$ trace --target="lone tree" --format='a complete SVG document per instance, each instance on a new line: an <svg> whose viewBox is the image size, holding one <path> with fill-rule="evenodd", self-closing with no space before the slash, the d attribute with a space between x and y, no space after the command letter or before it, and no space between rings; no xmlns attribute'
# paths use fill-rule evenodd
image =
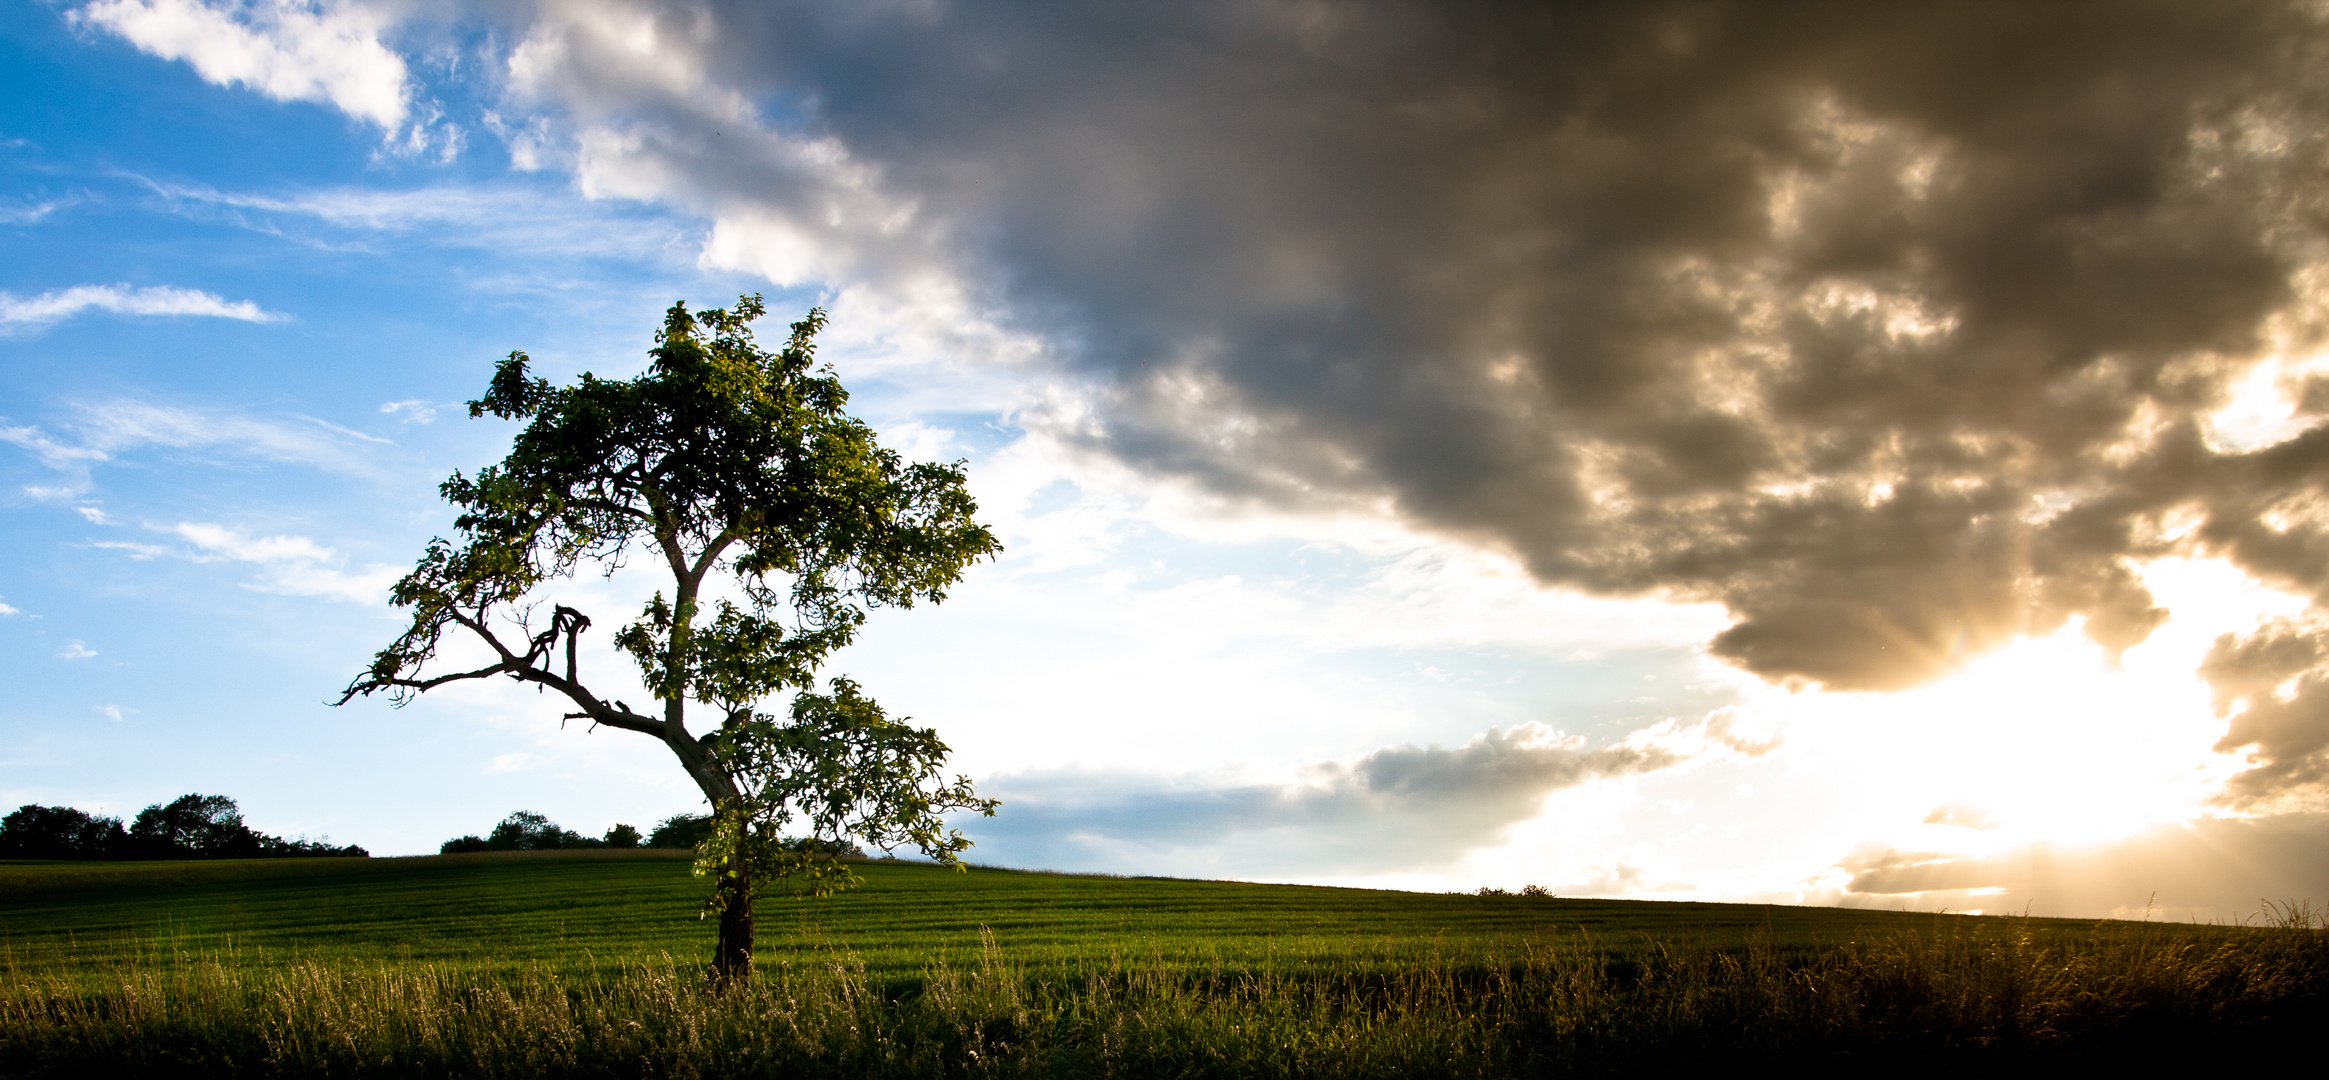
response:
<svg viewBox="0 0 2329 1080"><path fill-rule="evenodd" d="M1000 551L995 537L977 522L960 464L905 463L844 409L848 395L829 368L811 368L823 311L811 310L776 354L756 345L749 325L765 311L757 294L727 310L670 308L648 373L630 381L583 377L566 388L529 375L524 352L504 359L469 415L529 420L502 464L445 480L440 492L460 509L455 540L435 539L391 597L413 620L339 699L386 692L398 706L439 685L502 676L558 693L572 706L564 717L651 736L664 742L713 806L714 830L698 848L697 872L716 879L706 910L720 917L714 968L725 978L750 972L754 894L774 881L817 895L856 883L839 858L852 836L888 851L906 843L951 866L970 842L940 820L950 810L994 811L964 780L939 774L947 749L933 731L892 720L846 678L817 693L815 673L830 653L850 643L870 608L940 601L970 563ZM643 713L591 690L576 651L591 617L542 593L587 565L610 574L634 556L650 560L670 581L611 641L632 659L658 706ZM793 691L785 716L756 711L765 699ZM785 838L796 821L807 836Z"/></svg>

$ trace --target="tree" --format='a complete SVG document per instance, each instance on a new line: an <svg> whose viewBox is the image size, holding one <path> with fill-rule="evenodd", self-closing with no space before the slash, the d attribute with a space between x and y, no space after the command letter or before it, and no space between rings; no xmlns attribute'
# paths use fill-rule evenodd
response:
<svg viewBox="0 0 2329 1080"><path fill-rule="evenodd" d="M71 807L25 804L0 821L0 857L46 859L98 859L123 857L130 841L119 818L95 816Z"/></svg>
<svg viewBox="0 0 2329 1080"><path fill-rule="evenodd" d="M249 829L233 798L189 793L171 802L147 806L126 830L119 818L93 816L74 808L24 805L0 820L0 856L51 859L161 859L315 857L369 857L359 845L333 846L325 842L304 839L288 840Z"/></svg>
<svg viewBox="0 0 2329 1080"><path fill-rule="evenodd" d="M637 829L627 824L616 824L601 838L591 838L559 826L540 813L519 810L503 819L484 837L466 835L449 840L440 845L440 855L495 851L531 851L606 848L638 848L641 838Z"/></svg>
<svg viewBox="0 0 2329 1080"><path fill-rule="evenodd" d="M529 375L523 351L503 359L469 415L527 420L506 459L471 478L455 473L439 489L458 508L454 540L434 539L391 597L413 620L339 699L385 692L399 705L438 685L502 676L558 693L571 705L565 718L650 736L665 743L714 808L712 835L698 847L697 871L716 879L706 912L720 916L715 968L725 978L750 972L753 896L775 881L818 895L855 883L837 856L850 835L888 850L905 843L950 866L970 842L942 822L947 811L993 812L964 779L940 776L947 748L932 731L889 719L845 679L819 694L815 674L830 654L850 643L871 608L940 602L968 565L1001 549L977 521L961 464L905 463L845 410L848 395L831 369L811 367L824 312L812 309L775 354L756 345L750 324L765 312L757 294L726 310L669 308L647 373L626 381L584 376L566 388ZM587 565L610 574L634 556L650 560L669 581L611 641L632 659L658 707L642 712L592 691L582 672L577 643L593 619L542 594ZM449 635L486 651L472 666L439 661ZM794 694L784 719L757 710L766 698ZM690 726L692 702L715 718L700 736ZM811 835L788 843L781 830L798 819Z"/></svg>
<svg viewBox="0 0 2329 1080"><path fill-rule="evenodd" d="M189 857L231 858L256 858L262 851L260 837L247 827L235 801L225 796L188 794L165 805L155 804L140 812L127 830L132 849L154 858Z"/></svg>

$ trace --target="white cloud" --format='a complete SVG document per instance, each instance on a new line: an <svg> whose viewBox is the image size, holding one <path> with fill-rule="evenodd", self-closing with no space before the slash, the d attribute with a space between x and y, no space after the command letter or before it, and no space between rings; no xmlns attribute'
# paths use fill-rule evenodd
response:
<svg viewBox="0 0 2329 1080"><path fill-rule="evenodd" d="M259 567L259 578L244 585L256 591L298 596L311 596L368 604L379 604L402 572L397 567L374 563L351 571L340 553L307 537L287 534L260 536L216 524L186 522L163 530L187 542L187 548L125 541L95 541L89 546L122 552L135 561L147 561L159 558L179 558L199 563L244 562Z"/></svg>
<svg viewBox="0 0 2329 1080"><path fill-rule="evenodd" d="M42 327L92 309L127 315L152 316L205 316L259 323L285 322L288 316L266 311L250 300L228 301L212 293L170 286L135 287L120 285L80 285L23 299L0 291L0 329Z"/></svg>
<svg viewBox="0 0 2329 1080"><path fill-rule="evenodd" d="M662 253L676 263L693 256L681 243L696 228L692 221L682 225L668 211L591 201L578 194L541 185L442 186L402 190L335 188L272 194L227 191L137 177L158 196L190 216L219 215L277 236L284 232L274 216L302 217L335 229L388 234L418 233L427 241L451 247L487 250L503 255L599 256L633 260ZM336 249L345 241L313 241ZM269 215L262 221L244 220L255 215Z"/></svg>
<svg viewBox="0 0 2329 1080"><path fill-rule="evenodd" d="M97 656L97 652L89 648L79 638L68 641L65 648L56 654L58 658L69 660L77 660L91 658Z"/></svg>
<svg viewBox="0 0 2329 1080"><path fill-rule="evenodd" d="M68 15L74 22L111 31L152 56L188 62L204 80L223 87L239 84L279 101L326 102L357 118L394 130L405 120L409 102L404 61L380 42L378 34L388 20L368 7L343 0L258 0L246 3L212 3L201 0L95 0Z"/></svg>
<svg viewBox="0 0 2329 1080"><path fill-rule="evenodd" d="M103 549L123 551L134 561L149 561L158 557L173 554L173 550L164 546L125 541L95 541L91 546Z"/></svg>
<svg viewBox="0 0 2329 1080"><path fill-rule="evenodd" d="M324 433L381 441L312 419L298 426L122 399L78 406L67 426L71 435L62 438L36 426L0 426L0 443L13 444L33 453L44 465L71 475L75 481L69 486L26 488L27 493L42 499L73 498L87 489L89 468L146 446L222 452L232 456L269 461L307 464L344 472L365 472L369 466L365 457L348 453L344 443ZM310 430L310 425L321 426L324 432Z"/></svg>
<svg viewBox="0 0 2329 1080"><path fill-rule="evenodd" d="M437 415L437 407L432 403L417 398L383 403L379 409L380 414L398 416L406 422L425 424L431 423Z"/></svg>
<svg viewBox="0 0 2329 1080"><path fill-rule="evenodd" d="M99 505L90 504L76 507L76 511L92 524L105 525L117 524Z"/></svg>
<svg viewBox="0 0 2329 1080"><path fill-rule="evenodd" d="M14 200L0 201L0 224L29 224L37 222L59 209L73 204L78 199L59 199L36 203Z"/></svg>
<svg viewBox="0 0 2329 1080"><path fill-rule="evenodd" d="M0 600L0 617L6 617L20 614L20 610Z"/></svg>
<svg viewBox="0 0 2329 1080"><path fill-rule="evenodd" d="M334 550L303 536L283 535L257 537L216 524L182 523L170 530L195 546L199 558L221 558L257 564L261 569L261 580L247 586L256 590L290 595L313 596L371 604L382 602L390 586L402 575L397 567L372 563L355 572L340 569L346 560Z"/></svg>
<svg viewBox="0 0 2329 1080"><path fill-rule="evenodd" d="M123 722L128 714L137 712L137 710L110 704L95 707L95 711L117 723Z"/></svg>
<svg viewBox="0 0 2329 1080"><path fill-rule="evenodd" d="M543 762L530 754L519 752L498 755L492 758L485 770L485 774L509 773L523 771L539 766Z"/></svg>

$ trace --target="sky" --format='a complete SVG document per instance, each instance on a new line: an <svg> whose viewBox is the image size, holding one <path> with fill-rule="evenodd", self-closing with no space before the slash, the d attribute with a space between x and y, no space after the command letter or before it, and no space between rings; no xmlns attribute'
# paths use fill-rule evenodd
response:
<svg viewBox="0 0 2329 1080"><path fill-rule="evenodd" d="M255 828L414 855L524 808L589 834L703 808L669 751L641 735L560 724L558 703L507 683L331 705L402 624L386 590L453 518L436 485L505 454L515 426L465 415L500 357L521 348L550 379L639 374L665 308L766 296L765 339L814 306L831 314L819 347L885 443L918 460L959 461L1004 549L934 607L880 612L828 669L941 735L998 815L959 822L987 865L1434 890L1541 885L1561 895L2217 920L2329 894L2329 167L2329 7L2293 2L1824 3L1193 0L1180 4L651 0L5 0L0 3L0 590L0 799L123 815L191 791L233 796ZM655 586L637 569L552 583L543 598L620 618ZM583 639L595 679L646 698L607 641Z"/></svg>

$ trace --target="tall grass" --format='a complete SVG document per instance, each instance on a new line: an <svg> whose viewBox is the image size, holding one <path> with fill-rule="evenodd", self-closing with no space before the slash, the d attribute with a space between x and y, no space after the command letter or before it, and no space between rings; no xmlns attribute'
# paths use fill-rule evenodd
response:
<svg viewBox="0 0 2329 1080"><path fill-rule="evenodd" d="M9 971L0 995L0 1072L10 1076L679 1076L1540 1076L1778 1062L1817 1072L1991 1073L2030 1067L2223 1065L2310 1043L2329 1014L2329 933L2315 912L2295 907L2258 926L2121 928L2082 939L2035 936L2012 920L1985 920L1813 949L1543 933L1501 950L1402 947L1363 965L1213 964L1203 955L1112 956L1067 967L1019 964L989 936L977 952L934 955L916 978L880 978L838 946L817 963L771 963L748 985L715 992L699 968L662 957L613 965L486 967L435 963L255 962L232 951L151 955L104 970Z"/></svg>

